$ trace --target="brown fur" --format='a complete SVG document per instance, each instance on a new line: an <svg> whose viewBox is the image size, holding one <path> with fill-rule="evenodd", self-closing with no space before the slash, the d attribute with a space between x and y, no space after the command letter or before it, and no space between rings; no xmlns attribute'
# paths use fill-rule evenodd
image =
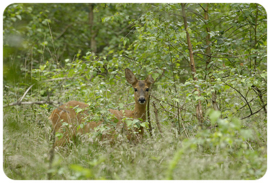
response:
<svg viewBox="0 0 270 183"><path fill-rule="evenodd" d="M89 115L88 104L76 101L69 101L53 111L49 118L52 122L54 132L64 133L61 139L56 138L54 146L61 146L70 140L70 138L74 136L78 133L88 133L94 130L94 128L102 124L104 122L87 122L85 126L77 130L78 125L79 125L85 121ZM146 104L149 97L149 92L146 91L146 88L150 88L151 85L154 81L150 74L146 80L137 80L133 73L129 69L125 69L125 76L127 80L133 87L137 89L137 92L134 92L135 105L135 109L133 111L125 110L124 115L122 111L110 109L109 111L116 117L118 121L116 127L118 129L124 129L126 132L127 139L133 141L142 138L144 132L143 127L133 129L138 133L134 133L134 131L130 129L128 131L126 124L122 120L124 116L129 118L146 120ZM113 130L110 134L102 135L102 139L112 139L117 131ZM139 97L144 97L145 101L142 105L139 101ZM86 109L76 114L76 108ZM67 123L68 127L62 128L63 121Z"/></svg>

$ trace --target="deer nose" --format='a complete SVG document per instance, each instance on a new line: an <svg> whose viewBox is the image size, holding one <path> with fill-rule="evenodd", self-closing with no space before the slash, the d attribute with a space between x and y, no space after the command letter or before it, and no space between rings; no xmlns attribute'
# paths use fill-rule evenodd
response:
<svg viewBox="0 0 270 183"><path fill-rule="evenodd" d="M138 101L140 102L138 103L144 104L146 100L145 99L144 97L140 97Z"/></svg>

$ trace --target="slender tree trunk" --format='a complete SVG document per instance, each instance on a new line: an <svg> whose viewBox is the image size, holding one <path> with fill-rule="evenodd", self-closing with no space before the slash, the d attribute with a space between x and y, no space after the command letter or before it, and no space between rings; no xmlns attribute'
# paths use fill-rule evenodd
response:
<svg viewBox="0 0 270 183"><path fill-rule="evenodd" d="M89 5L89 22L91 37L90 43L91 49L92 52L95 53L97 52L96 42L95 37L96 37L96 33L94 29L94 5L95 4L91 3Z"/></svg>
<svg viewBox="0 0 270 183"><path fill-rule="evenodd" d="M208 23L206 29L207 34L206 39L206 47L207 45L206 51L205 49L207 55L206 58L207 56L206 63L206 72L208 75L208 68L209 70L208 66L211 61L211 55L210 40L210 29L208 25ZM204 10L204 18L206 21L206 23L209 19L208 12L208 4L207 4L205 9Z"/></svg>
<svg viewBox="0 0 270 183"><path fill-rule="evenodd" d="M152 126L150 116L150 99L151 95L150 94L147 102L147 115L149 126L149 131L151 138L152 136Z"/></svg>
<svg viewBox="0 0 270 183"><path fill-rule="evenodd" d="M258 23L257 25L258 19L258 4L256 4L256 15L255 19L254 34L254 41L255 39L254 44L254 49L257 49L257 27ZM254 60L254 71L256 71L257 63L257 57L255 57Z"/></svg>
<svg viewBox="0 0 270 183"><path fill-rule="evenodd" d="M210 43L211 45L210 38L210 28L208 24L207 23L206 29L207 34L206 39L206 45L207 47L205 51L207 56L206 61L206 76L211 74L211 71L209 67L209 63L211 62L211 47ZM215 90L213 93L212 91L212 106L214 109L215 110L219 110L218 104L216 100L217 99L216 92ZM208 3L207 3L205 8L203 9L204 13L204 20L205 18L206 22L208 22L209 18L208 7ZM212 81L211 77L210 80Z"/></svg>
<svg viewBox="0 0 270 183"><path fill-rule="evenodd" d="M198 80L196 76L195 78L196 71L194 58L193 53L190 37L188 30L187 20L185 10L185 4L183 3L181 3L182 8L182 12L184 23L185 30L187 39L188 46L190 59L190 63L193 79L193 80L197 81ZM196 115L200 123L203 123L203 113L202 108L201 101L199 98L198 103L196 106ZM195 86L195 87L198 92L198 96L201 96L199 88Z"/></svg>

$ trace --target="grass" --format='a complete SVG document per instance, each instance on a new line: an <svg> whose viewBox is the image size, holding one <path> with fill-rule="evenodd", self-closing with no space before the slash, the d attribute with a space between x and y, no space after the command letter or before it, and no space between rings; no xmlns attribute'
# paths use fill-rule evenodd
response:
<svg viewBox="0 0 270 183"><path fill-rule="evenodd" d="M203 130L199 128L195 119L189 112L183 112L183 116L186 120L184 123L189 137L187 138L182 128L179 136L173 124L176 120L174 116L170 116L165 110L159 109L159 120L161 124L163 133L161 137L155 122L154 125L153 137L150 137L147 130L143 142L136 145L129 143L123 138L118 140L115 146L105 142L93 142L91 138L86 134L80 136L76 144L72 143L68 146L61 148L55 150L54 156L50 169L50 150L52 146L51 133L51 124L48 117L53 108L46 105L40 106L12 106L4 108L3 143L4 166L4 171L8 178L19 180L44 180L48 179L48 174L51 174L51 179L62 180L78 179L149 180L160 180L169 179L186 180L217 179L235 180L242 179L257 179L262 177L266 170L266 161L267 157L266 144L267 129L266 128L266 118L263 112L258 113L253 116L242 121L241 127L237 128L232 126L227 132L225 127L213 128L207 130ZM119 92L112 91L108 97L112 101L119 101ZM78 97L73 99L77 100L88 97L89 101L99 102L95 100L91 100L96 96L83 96L85 92L80 95L72 95ZM124 95L123 99L132 102L132 95L128 96ZM116 88L119 91L125 91L125 86ZM186 108L192 110L194 106L189 103ZM152 110L151 115L152 122L156 121ZM62 94L59 99L61 101L67 101ZM252 138L249 131L243 131L241 130L252 129ZM229 120L228 126L235 123ZM228 139L232 141L230 146L227 142ZM161 94L154 93L155 97ZM111 103L109 100L104 103ZM244 132L249 134L242 134Z"/></svg>
<svg viewBox="0 0 270 183"><path fill-rule="evenodd" d="M136 145L123 141L119 141L113 146L103 142L92 143L89 139L87 135L82 136L77 144L57 149L55 155L51 169L49 169L49 153L51 145L50 136L50 125L47 117L47 113L36 116L31 112L30 106L20 107L16 106L4 110L4 170L6 175L12 179L33 179L42 180L48 178L48 172L52 172L52 179L123 179L128 180L163 179L167 179L169 170L172 179L246 179L245 175L239 171L240 167L235 158L229 156L225 153L218 150L214 153L206 149L195 151L187 149L183 151L182 155L175 163L175 167L170 171L170 165L174 159L175 154L182 148L185 137L181 135L177 137L169 128L164 128L163 139L156 130L153 138L145 137L143 142ZM257 139L252 145L258 142L257 146L266 145ZM266 168L266 162L262 166ZM260 156L257 158L267 159Z"/></svg>

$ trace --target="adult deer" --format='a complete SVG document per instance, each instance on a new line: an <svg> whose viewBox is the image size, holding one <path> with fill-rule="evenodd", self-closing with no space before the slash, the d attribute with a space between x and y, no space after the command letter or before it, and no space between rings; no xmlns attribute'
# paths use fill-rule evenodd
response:
<svg viewBox="0 0 270 183"><path fill-rule="evenodd" d="M77 133L88 133L92 131L96 127L104 123L102 121L96 122L87 122L87 118L89 118L89 113L88 104L76 101L69 101L53 111L49 118L52 122L52 125L54 132L58 132L63 134L63 137L60 139L56 139L54 146L59 146L63 145L71 139L69 138L76 136ZM146 105L149 98L149 94L150 86L155 82L150 74L145 80L138 80L132 72L127 67L125 70L125 77L127 81L131 84L134 89L135 108L133 111L127 110L122 111L110 109L109 111L116 117L118 121L116 127L110 135L109 134L109 138L113 138L113 134L117 133L117 129L121 128L127 131L126 135L128 140L141 139L143 135L144 131L143 127L141 126L132 130L127 128L127 125L121 120L125 117L129 118L146 120ZM84 124L83 127L78 130L76 129L80 124ZM108 138L108 135L106 135L101 138ZM75 112L79 110L81 112ZM63 123L65 125L63 128Z"/></svg>

